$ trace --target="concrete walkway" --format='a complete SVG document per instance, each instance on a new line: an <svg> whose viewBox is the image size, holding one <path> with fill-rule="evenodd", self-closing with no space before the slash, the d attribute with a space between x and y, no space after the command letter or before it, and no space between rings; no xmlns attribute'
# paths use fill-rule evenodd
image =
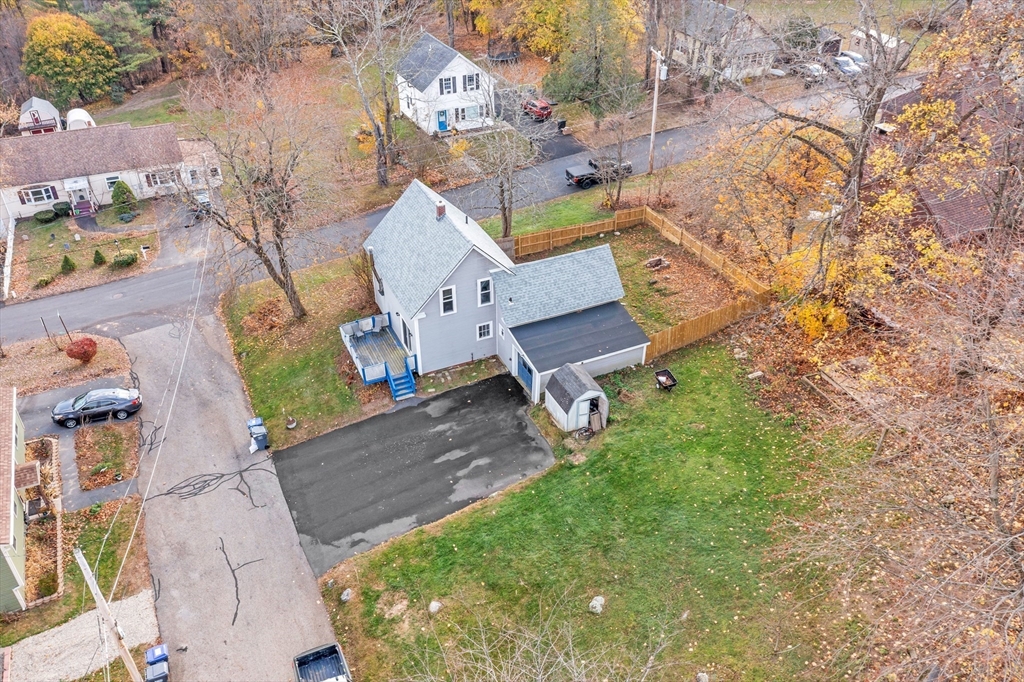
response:
<svg viewBox="0 0 1024 682"><path fill-rule="evenodd" d="M79 678L101 668L118 657L117 648L109 639L105 648L100 633L98 612L93 609L62 625L15 643L11 648L11 679L16 682L70 680ZM152 590L147 590L126 599L111 604L111 610L124 633L129 648L156 642L159 636Z"/></svg>
<svg viewBox="0 0 1024 682"><path fill-rule="evenodd" d="M112 485L88 491L81 490L74 441L74 431L54 424L50 417L52 408L60 401L97 388L123 385L124 380L118 376L94 380L77 386L54 389L19 399L18 407L26 429L26 438L31 439L43 436L57 436L61 471L63 510L75 511L87 508L94 504L120 498L124 495L137 492L135 478L124 480Z"/></svg>

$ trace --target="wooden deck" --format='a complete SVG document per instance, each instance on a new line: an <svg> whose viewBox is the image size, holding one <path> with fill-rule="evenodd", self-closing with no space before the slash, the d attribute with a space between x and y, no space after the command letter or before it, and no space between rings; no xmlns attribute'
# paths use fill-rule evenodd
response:
<svg viewBox="0 0 1024 682"><path fill-rule="evenodd" d="M358 366L366 367L386 362L392 375L404 374L407 354L389 327L385 328L378 332L365 333L361 336L352 335L349 340L358 357L354 358Z"/></svg>

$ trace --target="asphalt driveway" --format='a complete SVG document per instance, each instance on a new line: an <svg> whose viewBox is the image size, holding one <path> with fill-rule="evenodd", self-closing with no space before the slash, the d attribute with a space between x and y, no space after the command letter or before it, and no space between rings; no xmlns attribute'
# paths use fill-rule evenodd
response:
<svg viewBox="0 0 1024 682"><path fill-rule="evenodd" d="M275 453L274 464L304 550L315 573L320 576L337 563L397 535L439 519L550 466L554 460L550 448L528 416L529 405L519 384L507 373L448 392L390 414L382 414Z"/></svg>

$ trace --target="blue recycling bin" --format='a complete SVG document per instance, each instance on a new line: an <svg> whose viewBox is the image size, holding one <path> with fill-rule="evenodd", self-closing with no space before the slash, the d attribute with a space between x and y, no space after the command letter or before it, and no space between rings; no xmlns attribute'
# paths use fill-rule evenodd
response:
<svg viewBox="0 0 1024 682"><path fill-rule="evenodd" d="M247 428L251 429L258 426L264 426L264 421L261 417L257 416L247 421Z"/></svg>
<svg viewBox="0 0 1024 682"><path fill-rule="evenodd" d="M168 682L169 674L168 661L164 660L151 665L147 665L145 681L147 682Z"/></svg>
<svg viewBox="0 0 1024 682"><path fill-rule="evenodd" d="M147 666L150 666L168 660L168 648L166 644L161 644L148 649L146 652L145 658Z"/></svg>

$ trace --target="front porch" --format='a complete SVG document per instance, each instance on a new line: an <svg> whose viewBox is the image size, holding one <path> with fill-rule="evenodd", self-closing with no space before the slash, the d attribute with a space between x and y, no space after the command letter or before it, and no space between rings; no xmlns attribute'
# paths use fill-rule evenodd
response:
<svg viewBox="0 0 1024 682"><path fill-rule="evenodd" d="M394 399L399 400L414 396L416 391L415 380L413 373L417 368L415 357L408 354L399 342L392 329L389 314L373 316L342 324L339 328L343 342L366 385L387 381Z"/></svg>

